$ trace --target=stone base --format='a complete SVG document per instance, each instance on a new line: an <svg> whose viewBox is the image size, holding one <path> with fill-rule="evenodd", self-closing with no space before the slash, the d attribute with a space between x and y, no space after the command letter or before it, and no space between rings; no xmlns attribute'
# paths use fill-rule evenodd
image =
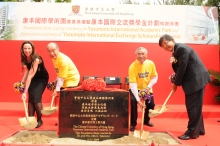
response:
<svg viewBox="0 0 220 146"><path fill-rule="evenodd" d="M60 93L59 111L58 124L58 130L57 134L60 138L64 138L69 137L90 141L100 141L110 139L120 138L124 136L128 136L129 133L128 128L128 103L129 105L128 99L129 95L128 91L123 90L117 91L117 90L94 92L96 91L67 90L69 91L63 90Z"/></svg>

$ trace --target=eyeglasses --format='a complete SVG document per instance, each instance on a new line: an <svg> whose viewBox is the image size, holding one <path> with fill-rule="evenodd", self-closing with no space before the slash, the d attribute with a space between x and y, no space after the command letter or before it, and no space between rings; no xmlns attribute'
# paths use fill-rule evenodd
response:
<svg viewBox="0 0 220 146"><path fill-rule="evenodd" d="M163 43L162 47L166 47L168 42L170 41L167 41Z"/></svg>
<svg viewBox="0 0 220 146"><path fill-rule="evenodd" d="M162 47L166 47L169 41L165 41L164 43L163 41Z"/></svg>

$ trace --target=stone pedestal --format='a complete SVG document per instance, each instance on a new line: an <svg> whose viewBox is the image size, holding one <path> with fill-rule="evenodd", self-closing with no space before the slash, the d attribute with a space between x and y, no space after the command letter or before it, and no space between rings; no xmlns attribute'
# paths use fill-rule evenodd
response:
<svg viewBox="0 0 220 146"><path fill-rule="evenodd" d="M129 101L128 103L129 92L124 90L114 91L103 91L99 92L91 91L64 91L66 90L60 92L60 97L58 121L58 133L57 131L59 137L70 137L87 140L94 141L100 141L108 139L113 139L125 136L127 136L129 132L128 127L128 107Z"/></svg>

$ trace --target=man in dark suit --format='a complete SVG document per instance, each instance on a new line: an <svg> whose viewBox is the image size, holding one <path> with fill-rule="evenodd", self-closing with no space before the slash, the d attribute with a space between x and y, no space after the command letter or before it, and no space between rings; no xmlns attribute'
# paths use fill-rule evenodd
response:
<svg viewBox="0 0 220 146"><path fill-rule="evenodd" d="M172 36L165 34L159 40L159 46L165 50L172 53L172 57L170 59L171 64L172 62L172 67L176 75L175 81L172 85L172 89L174 92L177 90L177 86L182 86L183 90L185 94L185 102L188 116L189 120L188 123L187 130L183 135L179 136L178 137L178 138L183 140L194 139L199 137L199 135L204 135L205 131L203 119L202 112L203 101L205 88L207 83L211 81L210 75L197 54L192 48L184 44L179 43L175 43L175 42Z"/></svg>

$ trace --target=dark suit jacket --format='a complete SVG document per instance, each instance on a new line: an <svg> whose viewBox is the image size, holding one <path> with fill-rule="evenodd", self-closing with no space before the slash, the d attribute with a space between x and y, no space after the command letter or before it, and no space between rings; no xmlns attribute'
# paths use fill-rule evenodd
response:
<svg viewBox="0 0 220 146"><path fill-rule="evenodd" d="M190 47L184 44L179 43L175 43L173 57L175 57L177 59L177 63L173 63L172 66L173 69L176 74L176 78L174 84L178 86L182 86L183 89L186 95L193 93L203 88L207 83L211 81L211 78L207 70L203 64L201 60L195 51Z"/></svg>

